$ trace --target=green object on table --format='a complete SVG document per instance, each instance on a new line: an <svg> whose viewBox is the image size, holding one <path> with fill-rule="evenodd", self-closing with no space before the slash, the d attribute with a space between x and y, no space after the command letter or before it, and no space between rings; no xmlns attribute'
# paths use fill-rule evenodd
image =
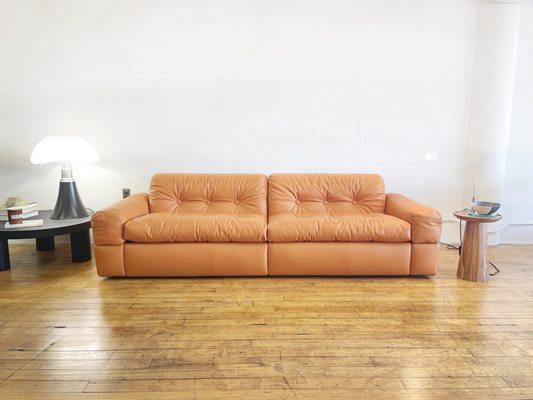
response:
<svg viewBox="0 0 533 400"><path fill-rule="evenodd" d="M474 212L476 211L469 210L468 213L469 216L476 218L492 218L501 217L501 215L499 214L481 214Z"/></svg>

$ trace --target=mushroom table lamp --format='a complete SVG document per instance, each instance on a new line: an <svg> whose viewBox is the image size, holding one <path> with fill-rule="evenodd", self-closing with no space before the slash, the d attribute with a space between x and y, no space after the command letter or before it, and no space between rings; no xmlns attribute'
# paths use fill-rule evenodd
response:
<svg viewBox="0 0 533 400"><path fill-rule="evenodd" d="M61 178L59 186L59 192L55 206L50 218L58 220L73 219L88 217L90 215L84 205L79 195L73 175L71 163L93 163L98 161L99 157L92 145L86 140L80 137L54 136L48 136L41 140L34 148L31 155L31 162L34 164L42 164L54 162L61 162Z"/></svg>

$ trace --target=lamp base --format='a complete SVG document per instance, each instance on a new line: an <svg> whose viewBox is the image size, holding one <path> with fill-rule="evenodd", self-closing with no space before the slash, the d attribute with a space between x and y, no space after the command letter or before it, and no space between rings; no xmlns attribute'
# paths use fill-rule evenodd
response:
<svg viewBox="0 0 533 400"><path fill-rule="evenodd" d="M53 211L50 217L52 219L60 220L84 218L90 215L84 205L78 192L75 181L61 181L60 183L58 197Z"/></svg>

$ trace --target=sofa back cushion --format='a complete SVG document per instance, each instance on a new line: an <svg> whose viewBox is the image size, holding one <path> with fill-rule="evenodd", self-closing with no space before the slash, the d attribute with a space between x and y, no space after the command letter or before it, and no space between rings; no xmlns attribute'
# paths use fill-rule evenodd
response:
<svg viewBox="0 0 533 400"><path fill-rule="evenodd" d="M151 213L167 212L172 213L195 214L230 214L234 215L247 214L256 214L266 216L267 208L267 177L259 174L199 174L177 173L161 173L153 176L149 196L149 205Z"/></svg>
<svg viewBox="0 0 533 400"><path fill-rule="evenodd" d="M268 178L268 199L269 215L289 213L315 213L338 214L374 213L384 213L386 199L384 182L381 176L376 174L274 174Z"/></svg>

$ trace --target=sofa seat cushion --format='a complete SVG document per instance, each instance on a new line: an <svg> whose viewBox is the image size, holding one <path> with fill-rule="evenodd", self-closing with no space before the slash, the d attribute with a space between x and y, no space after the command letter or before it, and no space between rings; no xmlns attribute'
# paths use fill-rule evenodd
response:
<svg viewBox="0 0 533 400"><path fill-rule="evenodd" d="M128 242L149 243L203 242L238 242L242 243L253 242L266 242L266 234L267 224L264 216L252 214L240 215L187 214L165 213L152 213L126 222L124 229L124 237Z"/></svg>
<svg viewBox="0 0 533 400"><path fill-rule="evenodd" d="M378 213L341 215L320 214L279 214L270 217L268 228L268 236L269 242L394 242L406 242L410 240L410 224L398 218L389 215Z"/></svg>

